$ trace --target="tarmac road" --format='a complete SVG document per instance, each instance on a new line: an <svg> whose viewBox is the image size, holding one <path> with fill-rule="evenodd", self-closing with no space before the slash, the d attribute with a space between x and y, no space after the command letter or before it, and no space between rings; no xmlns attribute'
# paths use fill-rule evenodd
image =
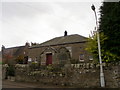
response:
<svg viewBox="0 0 120 90"><path fill-rule="evenodd" d="M35 88L35 86L33 85L28 84L28 83L17 82L5 80L2 82L2 88Z"/></svg>
<svg viewBox="0 0 120 90"><path fill-rule="evenodd" d="M3 80L2 83L2 88L64 88L66 87L55 85L47 85L49 84L46 85L38 83L34 83L22 82L16 82L7 80Z"/></svg>

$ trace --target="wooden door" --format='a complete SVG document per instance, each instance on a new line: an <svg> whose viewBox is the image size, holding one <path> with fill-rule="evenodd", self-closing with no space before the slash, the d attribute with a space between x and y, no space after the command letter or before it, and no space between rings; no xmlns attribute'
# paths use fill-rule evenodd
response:
<svg viewBox="0 0 120 90"><path fill-rule="evenodd" d="M46 54L46 65L52 64L52 53L48 53L50 54Z"/></svg>

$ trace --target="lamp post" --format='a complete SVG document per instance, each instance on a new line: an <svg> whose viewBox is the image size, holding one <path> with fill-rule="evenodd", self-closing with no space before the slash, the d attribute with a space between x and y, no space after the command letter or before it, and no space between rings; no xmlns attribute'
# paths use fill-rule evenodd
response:
<svg viewBox="0 0 120 90"><path fill-rule="evenodd" d="M100 83L101 87L105 87L105 83L104 76L102 63L101 54L100 41L99 33L98 26L97 17L95 9L95 6L93 5L92 4L91 8L94 12L95 13L96 23L97 36L98 48L99 57L100 69Z"/></svg>

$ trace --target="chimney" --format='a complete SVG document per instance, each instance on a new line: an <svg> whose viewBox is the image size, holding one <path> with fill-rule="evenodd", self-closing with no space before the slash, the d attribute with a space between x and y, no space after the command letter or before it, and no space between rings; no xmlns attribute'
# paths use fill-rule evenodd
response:
<svg viewBox="0 0 120 90"><path fill-rule="evenodd" d="M4 47L6 46L2 45L2 51L6 48Z"/></svg>
<svg viewBox="0 0 120 90"><path fill-rule="evenodd" d="M67 36L67 31L65 31L64 34L64 36Z"/></svg>
<svg viewBox="0 0 120 90"><path fill-rule="evenodd" d="M26 41L25 46L29 46L28 47L31 45L27 42Z"/></svg>

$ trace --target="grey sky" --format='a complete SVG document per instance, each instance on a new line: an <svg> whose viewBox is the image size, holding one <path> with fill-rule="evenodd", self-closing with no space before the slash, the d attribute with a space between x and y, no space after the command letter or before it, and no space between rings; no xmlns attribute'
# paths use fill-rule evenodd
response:
<svg viewBox="0 0 120 90"><path fill-rule="evenodd" d="M94 30L95 24L95 20L94 13L91 9L91 5L94 4L96 7L97 12L99 15L99 8L101 4L101 2L79 2L78 0L76 1L66 2L62 1L56 2L17 2L1 2L2 4L2 19L1 17L2 23L1 27L2 26L0 38L0 46L3 45L6 47L11 47L15 46L24 45L26 41L30 42L34 42L41 43L47 40L51 39L55 37L63 36L65 30L69 31L68 32L68 35L73 34L77 34L88 37L90 33L91 30Z"/></svg>

